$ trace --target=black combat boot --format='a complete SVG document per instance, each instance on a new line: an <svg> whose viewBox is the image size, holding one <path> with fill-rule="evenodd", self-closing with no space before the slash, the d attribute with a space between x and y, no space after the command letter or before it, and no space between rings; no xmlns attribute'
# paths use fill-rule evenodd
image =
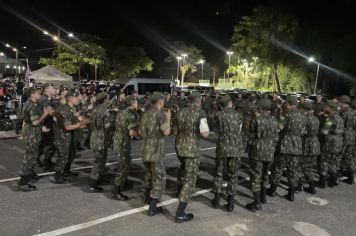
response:
<svg viewBox="0 0 356 236"><path fill-rule="evenodd" d="M121 186L115 185L113 188L111 197L115 200L124 201L128 200L128 197L122 193L123 188Z"/></svg>
<svg viewBox="0 0 356 236"><path fill-rule="evenodd" d="M261 193L259 192L253 192L254 200L254 201L246 205L246 208L249 210L253 211L257 211L262 210L261 199L260 200Z"/></svg>
<svg viewBox="0 0 356 236"><path fill-rule="evenodd" d="M338 186L339 182L338 184L338 174L336 173L331 173L330 176L328 186L332 188L336 186Z"/></svg>
<svg viewBox="0 0 356 236"><path fill-rule="evenodd" d="M288 194L286 195L285 196L286 199L292 202L294 202L294 199L295 187L290 186L288 190Z"/></svg>
<svg viewBox="0 0 356 236"><path fill-rule="evenodd" d="M55 175L55 182L53 183L58 184L68 184L70 181L66 178L65 178L61 172L56 172Z"/></svg>
<svg viewBox="0 0 356 236"><path fill-rule="evenodd" d="M103 190L103 187L98 186L98 181L96 180L90 179L89 184L88 190L91 192L103 192L104 188Z"/></svg>
<svg viewBox="0 0 356 236"><path fill-rule="evenodd" d="M327 180L326 176L322 175L320 175L319 186L319 187L323 189L326 188L326 180Z"/></svg>
<svg viewBox="0 0 356 236"><path fill-rule="evenodd" d="M152 198L150 200L148 212L148 216L153 216L161 213L163 209L161 208L163 207L157 207L157 203L159 202L158 199Z"/></svg>
<svg viewBox="0 0 356 236"><path fill-rule="evenodd" d="M144 197L144 203L145 203L149 204L150 202L150 193L151 189L149 188L145 188Z"/></svg>
<svg viewBox="0 0 356 236"><path fill-rule="evenodd" d="M277 185L275 184L271 184L269 189L267 191L267 195L271 197L275 197L276 195Z"/></svg>
<svg viewBox="0 0 356 236"><path fill-rule="evenodd" d="M304 191L309 193L312 194L316 194L316 190L315 183L314 181L310 181L309 184L308 188L304 188Z"/></svg>
<svg viewBox="0 0 356 236"><path fill-rule="evenodd" d="M181 202L180 201L176 212L175 221L177 223L182 223L187 221L191 221L194 217L194 215L190 213L185 213L185 208L186 210L187 203Z"/></svg>
<svg viewBox="0 0 356 236"><path fill-rule="evenodd" d="M220 194L219 193L215 193L214 199L211 201L212 203L213 208L217 209L219 207L220 203Z"/></svg>
<svg viewBox="0 0 356 236"><path fill-rule="evenodd" d="M265 186L263 185L261 185L260 197L261 203L266 204L267 202L267 190Z"/></svg>
<svg viewBox="0 0 356 236"><path fill-rule="evenodd" d="M225 207L229 213L230 212L233 211L234 207L234 195L230 195L230 194L228 195L227 204L226 203Z"/></svg>
<svg viewBox="0 0 356 236"><path fill-rule="evenodd" d="M344 182L351 185L354 184L355 184L354 177L354 173L355 172L351 171L347 173L347 176L348 178L342 181Z"/></svg>
<svg viewBox="0 0 356 236"><path fill-rule="evenodd" d="M129 190L133 188L134 187L133 183L128 180L128 178L125 179L125 183L123 189L124 190Z"/></svg>
<svg viewBox="0 0 356 236"><path fill-rule="evenodd" d="M176 197L179 197L182 187L183 187L182 184L178 184L177 189Z"/></svg>
<svg viewBox="0 0 356 236"><path fill-rule="evenodd" d="M303 190L303 184L301 180L300 181L299 179L298 184L295 190L297 192L302 192Z"/></svg>
<svg viewBox="0 0 356 236"><path fill-rule="evenodd" d="M40 179L40 175L39 177L35 172L33 172L30 178L32 179L30 180L37 181Z"/></svg>
<svg viewBox="0 0 356 236"><path fill-rule="evenodd" d="M30 177L28 176L20 176L20 179L18 183L18 188L20 191L27 192L37 190L36 186L34 186L30 184L29 185Z"/></svg>

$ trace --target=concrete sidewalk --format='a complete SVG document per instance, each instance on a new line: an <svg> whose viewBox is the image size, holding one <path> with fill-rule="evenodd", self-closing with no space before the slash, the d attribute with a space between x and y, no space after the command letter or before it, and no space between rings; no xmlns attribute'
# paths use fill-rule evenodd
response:
<svg viewBox="0 0 356 236"><path fill-rule="evenodd" d="M21 134L15 134L17 133L13 130L9 130L11 131L0 131L0 140L3 139L7 139L20 138Z"/></svg>

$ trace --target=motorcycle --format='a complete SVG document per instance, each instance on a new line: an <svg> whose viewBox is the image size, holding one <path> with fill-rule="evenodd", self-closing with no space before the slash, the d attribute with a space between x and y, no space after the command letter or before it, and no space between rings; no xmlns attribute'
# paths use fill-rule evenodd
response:
<svg viewBox="0 0 356 236"><path fill-rule="evenodd" d="M17 115L17 113L15 109L7 108L3 102L0 102L0 130L15 130L16 134L20 134L22 126L22 121Z"/></svg>

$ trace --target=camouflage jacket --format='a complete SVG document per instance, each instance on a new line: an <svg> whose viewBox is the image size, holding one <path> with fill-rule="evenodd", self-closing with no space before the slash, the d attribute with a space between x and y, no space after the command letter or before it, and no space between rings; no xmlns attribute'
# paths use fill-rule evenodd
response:
<svg viewBox="0 0 356 236"><path fill-rule="evenodd" d="M295 107L287 110L279 117L281 122L283 126L283 130L281 132L281 136L280 143L279 152L283 154L300 155L303 153L302 148L302 137L305 132L305 116Z"/></svg>
<svg viewBox="0 0 356 236"><path fill-rule="evenodd" d="M126 153L130 154L131 148L131 138L129 135L129 130L136 129L138 126L138 121L133 112L125 109L118 112L116 120L115 128L115 132L113 138L113 148L116 153L120 152L121 153Z"/></svg>
<svg viewBox="0 0 356 236"><path fill-rule="evenodd" d="M342 152L343 142L344 122L342 118L338 113L339 112L335 112L334 114L328 116L324 122L321 132L325 137L324 146L323 144L322 150L323 152L327 152L331 153L338 154Z"/></svg>
<svg viewBox="0 0 356 236"><path fill-rule="evenodd" d="M43 110L41 105L37 103L34 103L32 100L28 99L26 103L24 105L22 112L23 121L22 136L24 142L27 143L38 143L41 141L42 133L42 125L34 126L33 127L32 122L37 120L40 119L43 114Z"/></svg>
<svg viewBox="0 0 356 236"><path fill-rule="evenodd" d="M278 120L273 116L267 113L263 113L253 118L249 129L250 135L250 148L249 157L254 160L265 161L273 161L274 157L275 150L278 139L279 125Z"/></svg>
<svg viewBox="0 0 356 236"><path fill-rule="evenodd" d="M177 102L180 109L186 108L188 104L188 100L185 98L183 98L179 97L178 99L177 97Z"/></svg>
<svg viewBox="0 0 356 236"><path fill-rule="evenodd" d="M93 109L91 114L90 127L91 131L90 142L90 148L95 151L105 150L103 149L107 148L106 141L108 139L107 134L108 136L108 129L111 125L109 115L110 117L109 111L106 105L104 104L99 104L94 108Z"/></svg>
<svg viewBox="0 0 356 236"><path fill-rule="evenodd" d="M315 101L314 106L314 113L317 115L322 112L323 112L324 103L323 102L317 103Z"/></svg>
<svg viewBox="0 0 356 236"><path fill-rule="evenodd" d="M348 106L346 106L340 113L340 114L344 121L344 126L343 141L343 145L346 146L350 146L355 145L356 121L356 113Z"/></svg>
<svg viewBox="0 0 356 236"><path fill-rule="evenodd" d="M166 119L164 112L159 110L155 107L152 107L144 113L141 120L140 129L140 133L143 141L141 146L142 156L143 161L150 162L156 162L160 160L164 157L164 138L163 131L171 126Z"/></svg>
<svg viewBox="0 0 356 236"><path fill-rule="evenodd" d="M200 153L199 146L199 142L198 138L200 134L199 124L200 126L200 120L207 117L205 112L198 107L191 105L189 107L182 109L177 115L177 135L176 139L175 144L177 155L181 157L198 158Z"/></svg>
<svg viewBox="0 0 356 236"><path fill-rule="evenodd" d="M306 124L305 130L305 134L303 137L303 155L315 156L320 155L320 144L318 135L320 123L319 124L319 120L315 115L308 113L305 116L305 126Z"/></svg>
<svg viewBox="0 0 356 236"><path fill-rule="evenodd" d="M236 157L240 156L243 152L243 148L241 132L242 128L242 115L232 109L228 108L224 108L224 109L218 112L215 118L215 123L216 131L218 135L217 144L216 155L220 157Z"/></svg>
<svg viewBox="0 0 356 236"><path fill-rule="evenodd" d="M61 145L70 143L73 140L74 136L73 131L74 130L70 131L65 130L65 125L72 125L76 123L77 119L74 114L75 112L75 108L71 108L70 106L66 105L61 105L57 108L56 113L54 117L55 124L54 135L54 141L56 146L61 146Z"/></svg>

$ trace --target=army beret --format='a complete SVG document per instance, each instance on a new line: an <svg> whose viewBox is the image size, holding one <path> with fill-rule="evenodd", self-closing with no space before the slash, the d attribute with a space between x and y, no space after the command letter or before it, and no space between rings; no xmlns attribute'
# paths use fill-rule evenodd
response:
<svg viewBox="0 0 356 236"><path fill-rule="evenodd" d="M257 103L258 106L265 110L269 110L271 108L271 104L272 104L270 99L264 98L260 99L259 99Z"/></svg>
<svg viewBox="0 0 356 236"><path fill-rule="evenodd" d="M100 101L106 99L108 95L107 93L103 92L102 92L96 95L96 101Z"/></svg>
<svg viewBox="0 0 356 236"><path fill-rule="evenodd" d="M151 95L150 96L150 101L154 103L161 99L163 99L163 96L161 92L155 92Z"/></svg>
<svg viewBox="0 0 356 236"><path fill-rule="evenodd" d="M334 111L338 109L338 105L333 101L332 100L328 100L326 103L327 106L334 110Z"/></svg>
<svg viewBox="0 0 356 236"><path fill-rule="evenodd" d="M350 106L354 109L356 109L356 99L355 99L350 102Z"/></svg>
<svg viewBox="0 0 356 236"><path fill-rule="evenodd" d="M55 86L54 85L53 83L46 83L42 85L42 90L44 90L49 87L51 86Z"/></svg>
<svg viewBox="0 0 356 236"><path fill-rule="evenodd" d="M220 97L219 102L222 106L226 106L230 101L232 101L230 96L229 95L225 95L225 96Z"/></svg>
<svg viewBox="0 0 356 236"><path fill-rule="evenodd" d="M304 102L302 105L302 109L308 110L312 110L313 108L313 104L310 102Z"/></svg>
<svg viewBox="0 0 356 236"><path fill-rule="evenodd" d="M347 103L347 104L351 102L351 101L350 97L346 95L343 95L337 100L342 103Z"/></svg>
<svg viewBox="0 0 356 236"><path fill-rule="evenodd" d="M198 99L201 99L202 97L200 92L195 91L193 92L189 95L189 99L190 101L194 101Z"/></svg>
<svg viewBox="0 0 356 236"><path fill-rule="evenodd" d="M298 97L296 96L288 95L286 99L287 102L292 105L297 105L298 101Z"/></svg>

